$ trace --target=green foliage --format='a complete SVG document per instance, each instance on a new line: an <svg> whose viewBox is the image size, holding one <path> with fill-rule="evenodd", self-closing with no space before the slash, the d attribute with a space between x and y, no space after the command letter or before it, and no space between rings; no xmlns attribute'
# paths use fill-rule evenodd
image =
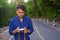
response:
<svg viewBox="0 0 60 40"><path fill-rule="evenodd" d="M25 3L26 9L27 10L26 15L31 16L29 17L33 17L34 14L32 10L32 1L27 1L29 2Z"/></svg>
<svg viewBox="0 0 60 40"><path fill-rule="evenodd" d="M42 17L43 18L47 18L51 20L60 20L60 0L30 0L26 3L24 3L26 7L27 13L26 11L26 15L30 16L32 18L38 18ZM16 9L15 11L16 7L16 4L13 2L9 4L6 2L9 0L0 0L0 28L3 26L7 26L9 23L10 19L16 15ZM20 0L15 1L18 2Z"/></svg>
<svg viewBox="0 0 60 40"><path fill-rule="evenodd" d="M14 17L15 13L15 4L9 4L8 5L7 0L0 0L0 28L6 26L8 26L9 22L12 17Z"/></svg>
<svg viewBox="0 0 60 40"><path fill-rule="evenodd" d="M32 16L36 18L37 16L37 18L40 17L47 18L51 20L60 20L60 0L32 0L34 1L30 1L26 3L27 10L27 14L32 17ZM31 12L31 10L32 10L32 11Z"/></svg>
<svg viewBox="0 0 60 40"><path fill-rule="evenodd" d="M48 18L54 20L60 19L59 15L60 17L60 4L59 6L60 2L59 0L41 0L41 3L39 4L41 15L42 16L45 18Z"/></svg>
<svg viewBox="0 0 60 40"><path fill-rule="evenodd" d="M6 0L5 1L1 0L0 1L0 27L1 27L8 24L4 24L8 22L3 22L6 21L7 13L7 5Z"/></svg>

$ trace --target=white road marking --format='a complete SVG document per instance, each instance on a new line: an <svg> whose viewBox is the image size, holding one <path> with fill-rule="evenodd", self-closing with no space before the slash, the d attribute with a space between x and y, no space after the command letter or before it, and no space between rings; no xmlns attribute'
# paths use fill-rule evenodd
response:
<svg viewBox="0 0 60 40"><path fill-rule="evenodd" d="M10 40L14 37L12 36L8 39Z"/></svg>
<svg viewBox="0 0 60 40"><path fill-rule="evenodd" d="M35 27L34 27L39 36L42 40L44 40L44 39L38 30L35 24L33 23Z"/></svg>

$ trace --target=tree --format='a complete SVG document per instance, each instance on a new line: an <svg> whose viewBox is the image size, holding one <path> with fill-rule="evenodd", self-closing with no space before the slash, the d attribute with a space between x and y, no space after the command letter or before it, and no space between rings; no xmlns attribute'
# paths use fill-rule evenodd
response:
<svg viewBox="0 0 60 40"><path fill-rule="evenodd" d="M6 4L7 0L3 1L5 0L0 0L0 27L4 26L5 24L6 26L5 22L7 19L7 2ZM7 22L6 21L6 23L7 23Z"/></svg>

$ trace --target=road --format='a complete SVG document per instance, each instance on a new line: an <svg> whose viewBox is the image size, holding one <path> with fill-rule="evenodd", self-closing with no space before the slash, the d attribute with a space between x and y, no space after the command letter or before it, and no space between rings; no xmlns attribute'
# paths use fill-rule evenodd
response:
<svg viewBox="0 0 60 40"><path fill-rule="evenodd" d="M60 30L57 30L53 28L48 25L44 24L42 21L38 20L33 20L32 23L33 21L34 31L30 36L30 39L33 40L60 40ZM11 38L11 37L10 36L10 38ZM8 40L9 40L9 39L8 38ZM12 38L12 40L13 40L13 39Z"/></svg>
<svg viewBox="0 0 60 40"><path fill-rule="evenodd" d="M55 28L49 27L49 25L44 24L43 22L41 22L40 20L35 20L33 21L33 24L35 24L37 30L36 32L38 31L39 32L38 35L40 35L40 37L41 39L39 39L39 40L60 40L60 30L53 29ZM36 36L37 37L37 36ZM38 39L37 39L38 40Z"/></svg>

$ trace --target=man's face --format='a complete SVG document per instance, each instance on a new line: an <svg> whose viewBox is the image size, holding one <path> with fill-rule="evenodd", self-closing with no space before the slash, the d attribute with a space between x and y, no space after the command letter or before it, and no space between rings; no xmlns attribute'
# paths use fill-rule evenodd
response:
<svg viewBox="0 0 60 40"><path fill-rule="evenodd" d="M24 12L22 9L18 9L17 11L16 9L16 12L19 17L23 17L25 13Z"/></svg>

